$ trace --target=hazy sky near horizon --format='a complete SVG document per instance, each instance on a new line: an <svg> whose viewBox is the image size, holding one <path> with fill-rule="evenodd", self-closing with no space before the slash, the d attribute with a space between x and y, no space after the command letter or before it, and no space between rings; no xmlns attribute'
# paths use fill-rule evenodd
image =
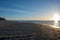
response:
<svg viewBox="0 0 60 40"><path fill-rule="evenodd" d="M3 17L9 20L51 20L52 16L53 18L54 13L60 13L60 0L0 0L0 17Z"/></svg>

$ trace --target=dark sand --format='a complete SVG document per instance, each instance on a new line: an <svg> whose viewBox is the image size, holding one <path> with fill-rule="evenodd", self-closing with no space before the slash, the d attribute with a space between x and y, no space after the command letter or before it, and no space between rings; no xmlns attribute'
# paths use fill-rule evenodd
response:
<svg viewBox="0 0 60 40"><path fill-rule="evenodd" d="M24 22L26 23L22 22L21 23L17 22L13 22L9 21L10 22L6 21L0 21L0 37L5 36L9 36L22 35L35 35L36 39L39 40L60 40L60 28L54 28L47 25L37 24L32 23L28 23Z"/></svg>

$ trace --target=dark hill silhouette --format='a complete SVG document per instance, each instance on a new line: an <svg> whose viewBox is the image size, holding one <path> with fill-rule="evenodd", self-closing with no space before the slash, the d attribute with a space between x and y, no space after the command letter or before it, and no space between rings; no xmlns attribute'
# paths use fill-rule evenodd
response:
<svg viewBox="0 0 60 40"><path fill-rule="evenodd" d="M7 20L4 18L0 17L0 21Z"/></svg>

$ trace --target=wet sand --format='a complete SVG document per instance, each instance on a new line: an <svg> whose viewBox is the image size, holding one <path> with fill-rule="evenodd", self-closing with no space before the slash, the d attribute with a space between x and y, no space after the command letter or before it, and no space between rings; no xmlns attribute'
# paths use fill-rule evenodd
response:
<svg viewBox="0 0 60 40"><path fill-rule="evenodd" d="M37 24L24 22L17 22L5 21L0 21L0 37L4 36L2 37L9 36L22 35L31 35L29 34L34 35L36 36L34 37L38 40L60 40L60 28L57 29L57 28L50 27L49 25Z"/></svg>

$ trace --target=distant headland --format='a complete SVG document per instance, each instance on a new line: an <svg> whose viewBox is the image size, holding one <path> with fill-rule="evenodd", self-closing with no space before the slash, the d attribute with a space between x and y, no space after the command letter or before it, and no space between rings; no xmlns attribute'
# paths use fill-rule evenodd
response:
<svg viewBox="0 0 60 40"><path fill-rule="evenodd" d="M0 21L6 21L6 19L1 17L0 16Z"/></svg>

